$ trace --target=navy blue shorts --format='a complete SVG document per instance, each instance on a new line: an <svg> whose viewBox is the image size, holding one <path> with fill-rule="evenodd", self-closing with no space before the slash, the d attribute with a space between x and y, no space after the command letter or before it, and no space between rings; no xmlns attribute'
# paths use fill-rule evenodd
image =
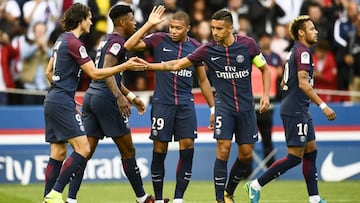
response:
<svg viewBox="0 0 360 203"><path fill-rule="evenodd" d="M45 102L44 103L45 129L45 138L46 142L55 143L62 143L67 142L67 140L74 137L86 135L85 129L82 122L81 115L76 112L75 106L71 105L66 105L57 103Z"/></svg>
<svg viewBox="0 0 360 203"><path fill-rule="evenodd" d="M252 144L258 141L258 132L256 120L256 115L255 110L249 111L239 112L235 112L223 107L215 107L215 121L214 138L219 139L232 140L235 133L235 139L236 143L241 144Z"/></svg>
<svg viewBox="0 0 360 203"><path fill-rule="evenodd" d="M307 142L315 139L315 133L313 124L312 119L306 116L307 117L293 117L281 115L282 122L284 127L287 146L291 146L304 147L306 143Z"/></svg>
<svg viewBox="0 0 360 203"><path fill-rule="evenodd" d="M86 93L84 97L82 109L83 113L82 117L85 128L88 136L95 137L99 139L103 139L105 137L119 137L130 133L130 129L127 117L123 117L120 113L115 98L106 98L99 96Z"/></svg>
<svg viewBox="0 0 360 203"><path fill-rule="evenodd" d="M151 130L150 139L164 141L168 142L172 141L173 135L175 141L186 138L197 138L197 121L195 111L194 104L175 105L171 105L154 103L151 109Z"/></svg>

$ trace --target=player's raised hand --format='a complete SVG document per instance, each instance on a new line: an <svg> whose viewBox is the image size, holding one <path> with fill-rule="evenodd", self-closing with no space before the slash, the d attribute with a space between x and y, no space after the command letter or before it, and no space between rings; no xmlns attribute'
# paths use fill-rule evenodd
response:
<svg viewBox="0 0 360 203"><path fill-rule="evenodd" d="M146 111L146 107L142 100L137 97L132 101L133 104L137 109L139 115L143 115Z"/></svg>
<svg viewBox="0 0 360 203"><path fill-rule="evenodd" d="M165 7L162 5L158 5L160 6L154 6L152 11L149 16L148 21L150 23L153 25L159 24L160 23L164 21L165 20L165 16L164 18L163 15L165 11Z"/></svg>

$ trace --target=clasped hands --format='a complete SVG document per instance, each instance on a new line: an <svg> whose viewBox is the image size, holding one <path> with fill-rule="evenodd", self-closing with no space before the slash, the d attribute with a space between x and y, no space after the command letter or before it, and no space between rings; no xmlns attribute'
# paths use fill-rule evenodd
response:
<svg viewBox="0 0 360 203"><path fill-rule="evenodd" d="M149 63L143 59L142 59L138 57L132 57L127 61L125 62L127 67L127 70L136 71L143 71L147 69Z"/></svg>

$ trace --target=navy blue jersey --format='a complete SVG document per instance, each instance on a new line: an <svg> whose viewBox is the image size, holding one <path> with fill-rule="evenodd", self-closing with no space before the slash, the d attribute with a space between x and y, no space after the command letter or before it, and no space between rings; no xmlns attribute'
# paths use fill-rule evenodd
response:
<svg viewBox="0 0 360 203"><path fill-rule="evenodd" d="M302 44L298 42L296 42L290 52L285 66L283 79L285 83L285 87L283 89L283 98L281 102L280 109L280 114L290 116L310 116L309 111L308 113L309 108L310 100L299 87L298 76L298 71L304 70L309 72L309 81L312 86L313 84L313 79L314 65L312 56L309 48Z"/></svg>
<svg viewBox="0 0 360 203"><path fill-rule="evenodd" d="M216 90L216 105L223 107L236 112L254 110L254 102L251 83L252 59L260 53L260 50L255 41L249 37L235 35L235 42L231 45L227 47L221 46L214 41L209 42L201 46L188 56L188 58L193 64L204 61L209 70L210 78Z"/></svg>
<svg viewBox="0 0 360 203"><path fill-rule="evenodd" d="M66 104L70 103L74 104L74 96L79 83L81 74L81 70L80 65L84 64L92 59L87 54L86 49L82 42L74 35L70 32L65 32L59 36L54 46L53 54L52 56L54 60L53 69L53 74L52 79L51 86L45 99L45 102L61 103Z"/></svg>
<svg viewBox="0 0 360 203"><path fill-rule="evenodd" d="M103 68L104 61L107 54L110 54L117 58L118 63L116 64L120 64L126 61L126 51L123 45L124 45L125 41L123 37L116 33L111 33L113 34L107 34L102 40L99 45L97 49L97 52L95 60L95 66L99 69ZM94 94L101 96L111 96L115 98L113 94L109 89L105 82L105 80L96 80L98 81L93 81L91 82L88 90L87 89L87 93ZM120 87L122 77L120 73L115 75L114 74L118 87Z"/></svg>
<svg viewBox="0 0 360 203"><path fill-rule="evenodd" d="M155 71L155 83L156 87L154 93L153 99L153 103L172 104L184 104L193 103L192 87L193 85L193 77L195 73L194 67L190 67L184 70L176 71ZM179 59L185 57L194 51L201 44L193 38L188 38L188 40L184 42L174 42L171 38L168 33L160 33L162 32L152 34L143 39L147 47L153 49L154 58L154 62L159 62L172 60ZM198 66L202 64L200 63L195 65Z"/></svg>

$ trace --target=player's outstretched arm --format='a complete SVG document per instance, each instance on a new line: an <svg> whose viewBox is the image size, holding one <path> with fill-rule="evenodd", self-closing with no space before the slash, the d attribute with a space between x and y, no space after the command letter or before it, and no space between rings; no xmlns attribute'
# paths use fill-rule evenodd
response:
<svg viewBox="0 0 360 203"><path fill-rule="evenodd" d="M142 71L145 70L147 62L137 57L132 57L127 61L119 65L104 68L100 69L95 68L94 62L91 60L81 65L81 68L91 79L96 80L100 80L110 76L126 70L138 71Z"/></svg>
<svg viewBox="0 0 360 203"><path fill-rule="evenodd" d="M176 60L174 60L158 63L148 63L146 66L146 70L165 71L176 71L184 69L188 67L192 66L192 64L188 58L186 57Z"/></svg>
<svg viewBox="0 0 360 203"><path fill-rule="evenodd" d="M150 14L147 22L136 32L125 42L124 46L126 50L133 51L138 50L142 50L146 48L146 45L142 39L152 27L164 21L165 19L163 16L164 10L165 12L165 7L162 5L158 5L160 6L155 6Z"/></svg>

